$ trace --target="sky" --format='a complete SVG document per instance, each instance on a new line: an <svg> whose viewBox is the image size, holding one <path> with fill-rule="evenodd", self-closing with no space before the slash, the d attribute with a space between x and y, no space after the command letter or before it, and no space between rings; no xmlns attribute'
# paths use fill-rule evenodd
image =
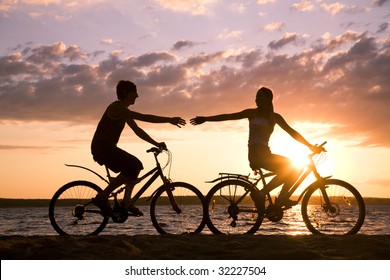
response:
<svg viewBox="0 0 390 280"><path fill-rule="evenodd" d="M255 95L258 88L265 86L273 89L275 111L279 113L312 144L328 141L326 159L319 164L320 174L351 182L365 197L390 197L390 26L390 0L253 0L243 1L201 0L182 1L178 0L115 1L105 0L67 1L62 0L0 0L0 198L50 198L59 187L70 181L84 179L94 181L104 188L104 183L84 170L66 167L64 163L84 165L104 175L104 168L94 162L90 153L90 143L97 124L107 105L116 99L115 87L118 80L131 80L137 84L139 97L131 109L139 112L173 117L181 116L188 124L180 129L169 124L137 123L156 141L165 142L174 155L170 177L176 181L185 181L197 186L205 195L212 185L204 182L216 178L219 172L250 174L247 156L248 120L208 123L194 127L189 124L191 117L235 112L255 107ZM277 127L269 143L272 151L289 157L296 163L310 151ZM147 171L153 167L153 158L144 152L151 146L134 136L130 128L125 128L118 146L141 158Z"/></svg>

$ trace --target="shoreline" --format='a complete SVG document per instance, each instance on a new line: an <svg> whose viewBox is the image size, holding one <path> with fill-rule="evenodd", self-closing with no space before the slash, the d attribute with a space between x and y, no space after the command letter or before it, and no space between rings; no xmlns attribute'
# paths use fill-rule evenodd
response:
<svg viewBox="0 0 390 280"><path fill-rule="evenodd" d="M25 199L5 198L0 198L0 208L6 208L29 207L49 207L50 201L52 199ZM368 197L364 198L364 199L366 206L369 205L373 205L386 206L390 205L390 198L384 198ZM147 200L148 197L141 197L137 202L138 205L149 205L149 202Z"/></svg>
<svg viewBox="0 0 390 280"><path fill-rule="evenodd" d="M348 235L344 236L302 235L295 236L287 235L217 235L195 234L193 235L107 235L76 237L68 236L0 236L0 256L2 260L123 260L127 259L150 260L252 260L256 259L273 260L390 260L390 235Z"/></svg>

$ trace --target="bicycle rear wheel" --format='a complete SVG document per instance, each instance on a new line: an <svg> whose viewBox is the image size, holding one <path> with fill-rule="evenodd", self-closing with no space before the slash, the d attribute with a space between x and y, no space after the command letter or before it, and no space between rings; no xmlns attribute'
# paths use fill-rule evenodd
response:
<svg viewBox="0 0 390 280"><path fill-rule="evenodd" d="M176 203L179 207L181 212L177 213L173 208L171 204L165 189L165 185L158 189L151 202L150 211L151 218L153 225L159 233L164 234L166 233L171 234L196 233L201 232L205 224L203 216L203 207L204 197L200 191L195 187L187 183L181 182L171 183L173 196Z"/></svg>
<svg viewBox="0 0 390 280"><path fill-rule="evenodd" d="M308 229L315 234L331 234L335 235L356 234L360 229L363 224L365 217L365 206L364 201L360 194L353 186L346 182L335 179L329 179L324 181L325 189L323 185L317 184L310 188L303 198L302 202L301 211L303 219ZM330 207L326 205L324 197L324 190L330 201Z"/></svg>
<svg viewBox="0 0 390 280"><path fill-rule="evenodd" d="M254 202L249 194L254 188L251 184L238 180L226 180L219 183L210 190L205 199L205 209L204 207L206 221L209 228L214 234L253 234L258 230L262 222L263 218L258 212Z"/></svg>
<svg viewBox="0 0 390 280"><path fill-rule="evenodd" d="M102 215L100 209L91 202L91 198L95 197L97 193L102 191L100 187L88 181L73 181L60 188L54 195L50 202L49 209L49 217L52 227L61 235L95 235L101 232L105 227L109 218Z"/></svg>

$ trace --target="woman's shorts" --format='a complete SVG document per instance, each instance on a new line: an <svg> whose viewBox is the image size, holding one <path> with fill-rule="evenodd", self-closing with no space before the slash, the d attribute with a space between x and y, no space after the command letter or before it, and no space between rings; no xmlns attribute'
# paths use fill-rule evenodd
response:
<svg viewBox="0 0 390 280"><path fill-rule="evenodd" d="M269 148L261 145L255 146L250 145L248 152L248 158L252 169L264 168L265 169L273 172L278 174L283 173L289 170L293 167L291 162L288 158L276 154L272 154Z"/></svg>
<svg viewBox="0 0 390 280"><path fill-rule="evenodd" d="M93 151L93 156L95 161L99 163L100 165L104 165L111 170L116 173L120 173L131 179L136 179L143 168L142 162L136 157L117 147L113 148L110 148L98 151Z"/></svg>

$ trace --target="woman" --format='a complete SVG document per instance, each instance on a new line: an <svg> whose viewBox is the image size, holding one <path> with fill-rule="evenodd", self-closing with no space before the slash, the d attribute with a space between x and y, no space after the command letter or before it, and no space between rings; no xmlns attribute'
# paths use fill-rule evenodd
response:
<svg viewBox="0 0 390 280"><path fill-rule="evenodd" d="M214 122L219 121L235 120L247 118L249 121L248 157L250 166L253 170L263 168L277 174L267 186L267 189L261 193L262 197L268 192L280 185L284 183L279 196L275 202L280 206L291 207L298 203L291 200L286 195L292 186L298 178L300 171L295 169L288 158L272 153L269 147L269 140L276 123L291 136L296 140L305 145L314 152L320 152L323 148L311 145L304 137L287 124L283 117L279 114L274 112L273 103L273 94L270 89L263 87L258 90L256 97L256 102L257 108L247 109L243 111L235 113L218 115L206 117L197 117L190 120L191 124L198 125L208 121Z"/></svg>

